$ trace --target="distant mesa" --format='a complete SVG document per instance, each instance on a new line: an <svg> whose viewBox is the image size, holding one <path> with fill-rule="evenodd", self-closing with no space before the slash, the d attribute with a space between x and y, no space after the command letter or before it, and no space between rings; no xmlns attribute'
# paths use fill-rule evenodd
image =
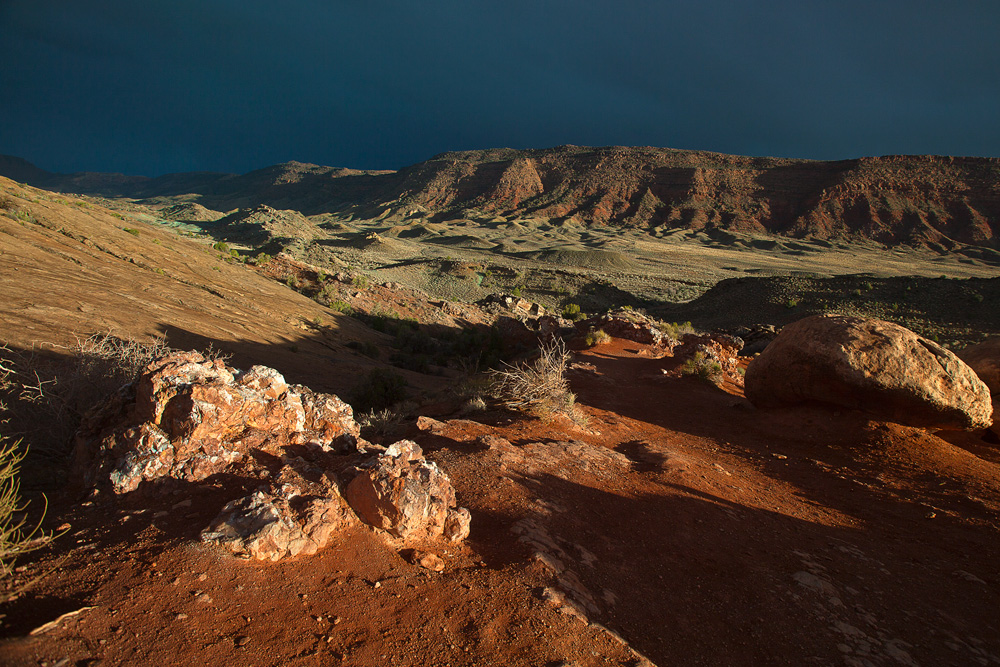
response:
<svg viewBox="0 0 1000 667"><path fill-rule="evenodd" d="M363 171L290 162L241 175L209 173L175 174L155 178L87 173L65 175L48 173L19 158L0 156L0 174L51 190L139 198L187 196L208 209L223 211L265 205L309 215L332 213L345 220L380 219L392 226L411 223L415 215L431 223L467 217L485 222L529 218L569 221L573 224L647 229L658 235L676 229L702 230L721 243L736 242L725 234L770 235L841 242L874 241L883 244L921 246L945 253L972 246L1000 252L1000 158L925 156L885 156L828 162L758 157L644 147L562 147L533 150L496 149L447 153L397 171Z"/></svg>

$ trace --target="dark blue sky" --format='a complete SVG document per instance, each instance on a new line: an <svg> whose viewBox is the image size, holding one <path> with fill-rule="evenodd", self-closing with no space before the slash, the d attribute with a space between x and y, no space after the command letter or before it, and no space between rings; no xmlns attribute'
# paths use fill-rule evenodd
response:
<svg viewBox="0 0 1000 667"><path fill-rule="evenodd" d="M211 170L241 172L288 160L364 168L398 168L449 150L498 147L537 148L559 145L647 145L742 154L832 159L895 153L1000 156L1000 3L995 0L735 0L607 0L465 0L459 1L321 0L0 0L0 153L19 155L50 171L94 170L153 175L176 171Z"/></svg>

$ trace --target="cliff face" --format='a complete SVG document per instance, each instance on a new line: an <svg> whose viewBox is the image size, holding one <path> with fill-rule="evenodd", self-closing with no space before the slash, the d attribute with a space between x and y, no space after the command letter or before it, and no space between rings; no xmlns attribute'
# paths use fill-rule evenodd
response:
<svg viewBox="0 0 1000 667"><path fill-rule="evenodd" d="M593 148L567 146L541 150L499 149L446 153L396 172L358 171L289 162L239 176L215 174L179 174L150 179L93 174L61 176L27 169L22 161L16 164L23 180L63 191L142 197L198 194L200 204L219 210L263 204L310 214L329 212L364 218L403 218L414 215L444 220L465 214L561 218L575 217L583 223L663 230L674 228L715 229L828 239L873 240L892 245L902 243L949 249L957 243L1000 249L1000 159L923 156L891 156L831 162L733 156L705 152L635 147Z"/></svg>
<svg viewBox="0 0 1000 667"><path fill-rule="evenodd" d="M892 244L902 243L951 246L955 242L997 248L1000 229L1000 160L989 158L958 158L923 156L892 156L833 162L822 162L731 156L698 152L642 148L589 149L566 147L544 151L478 152L445 154L394 175L401 181L395 192L383 192L382 204L400 210L415 204L430 212L473 208L490 214L553 217L575 216L585 223L650 228L709 228L847 240L861 238Z"/></svg>

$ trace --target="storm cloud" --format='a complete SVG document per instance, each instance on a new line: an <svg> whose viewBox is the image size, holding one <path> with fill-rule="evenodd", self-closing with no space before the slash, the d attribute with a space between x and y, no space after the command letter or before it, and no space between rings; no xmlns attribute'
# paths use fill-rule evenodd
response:
<svg viewBox="0 0 1000 667"><path fill-rule="evenodd" d="M280 3L245 0L96 1L6 0L0 4L0 153L21 156L50 171L116 171L146 175L201 170L240 172L288 160L362 168L398 168L449 150L496 147L537 148L559 145L647 145L755 155L833 159L893 153L1000 156L1000 4L992 2L867 1L680 2L567 0L431 2L296 0Z"/></svg>

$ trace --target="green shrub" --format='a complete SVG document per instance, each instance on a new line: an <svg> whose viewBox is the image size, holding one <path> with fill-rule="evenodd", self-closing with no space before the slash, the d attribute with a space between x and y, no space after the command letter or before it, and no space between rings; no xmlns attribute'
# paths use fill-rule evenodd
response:
<svg viewBox="0 0 1000 667"><path fill-rule="evenodd" d="M703 352L699 351L681 365L681 374L688 376L696 376L704 380L717 385L722 379L722 368L718 361L708 358Z"/></svg>
<svg viewBox="0 0 1000 667"><path fill-rule="evenodd" d="M586 314L582 312L580 306L574 303L569 303L564 306L562 313L562 317L573 321L577 321L585 318Z"/></svg>
<svg viewBox="0 0 1000 667"><path fill-rule="evenodd" d="M132 235L136 237L140 237L140 230L133 228L123 228L123 231Z"/></svg>
<svg viewBox="0 0 1000 667"><path fill-rule="evenodd" d="M230 254L231 250L228 244L222 241L219 241L213 244L212 248L222 253L226 254Z"/></svg>
<svg viewBox="0 0 1000 667"><path fill-rule="evenodd" d="M660 321L656 323L656 327L672 341L679 341L684 335L697 333L690 321L679 323L675 322L671 323Z"/></svg>
<svg viewBox="0 0 1000 667"><path fill-rule="evenodd" d="M379 410L387 408L405 399L407 382L403 376L397 372L389 369L376 368L372 370L363 382L356 387L354 393L355 399L354 408L363 412L373 410Z"/></svg>
<svg viewBox="0 0 1000 667"><path fill-rule="evenodd" d="M366 289L369 285L369 280L367 276L363 274L356 274L352 280L352 284L355 288L360 289Z"/></svg>
<svg viewBox="0 0 1000 667"><path fill-rule="evenodd" d="M585 338L585 342L588 347L592 347L601 344L609 342L612 338L608 333L601 329L589 331Z"/></svg>
<svg viewBox="0 0 1000 667"><path fill-rule="evenodd" d="M333 310L337 312L343 313L347 315L353 315L354 313L353 307L347 302L339 299L331 302L328 307Z"/></svg>

